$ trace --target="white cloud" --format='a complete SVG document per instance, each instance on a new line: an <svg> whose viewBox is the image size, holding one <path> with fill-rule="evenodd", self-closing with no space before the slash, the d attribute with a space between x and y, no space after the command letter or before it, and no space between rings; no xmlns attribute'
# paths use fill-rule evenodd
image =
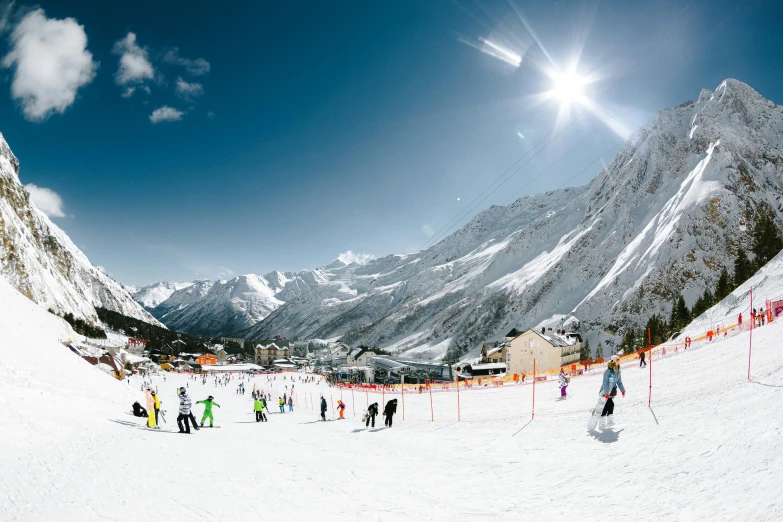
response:
<svg viewBox="0 0 783 522"><path fill-rule="evenodd" d="M234 276L235 272L229 268L221 266L218 266L219 270L218 275L221 279L226 278L230 278Z"/></svg>
<svg viewBox="0 0 783 522"><path fill-rule="evenodd" d="M360 265L364 265L373 260L377 258L373 254L360 253L355 253L349 250L340 254L337 259L342 262L346 264L350 264L355 263Z"/></svg>
<svg viewBox="0 0 783 522"><path fill-rule="evenodd" d="M205 92L201 83L190 83L179 77L176 83L176 89L175 91L176 95L188 101L192 101L196 97L200 96Z"/></svg>
<svg viewBox="0 0 783 522"><path fill-rule="evenodd" d="M26 14L10 35L11 50L3 59L3 67L16 67L11 88L12 96L21 103L25 117L31 121L42 121L54 113L62 113L74 102L78 89L94 80L97 65L87 47L87 36L83 28L73 17L60 20L47 18L43 9L39 8Z"/></svg>
<svg viewBox="0 0 783 522"><path fill-rule="evenodd" d="M56 218L67 217L63 209L64 204L62 198L54 191L50 189L38 186L32 183L25 185L25 187L33 204L46 215L51 218Z"/></svg>
<svg viewBox="0 0 783 522"><path fill-rule="evenodd" d="M113 46L112 53L120 55L119 67L115 75L115 81L117 85L124 86L130 84L140 84L147 80L153 79L155 75L155 70L148 58L148 53L146 49L139 46L136 42L136 34L130 31L123 39L117 41ZM129 87L123 94L124 98L132 95L135 89Z"/></svg>
<svg viewBox="0 0 783 522"><path fill-rule="evenodd" d="M153 111L149 118L152 123L155 124L164 121L177 121L181 120L184 113L183 112L165 105Z"/></svg>
<svg viewBox="0 0 783 522"><path fill-rule="evenodd" d="M174 64L185 68L190 75L197 76L204 75L210 71L210 64L204 58L198 58L194 60L180 57L178 48L174 47L165 53L163 58L166 62Z"/></svg>
<svg viewBox="0 0 783 522"><path fill-rule="evenodd" d="M0 6L0 33L5 33L10 27L10 18L12 13L15 6L15 1L11 1L5 2Z"/></svg>

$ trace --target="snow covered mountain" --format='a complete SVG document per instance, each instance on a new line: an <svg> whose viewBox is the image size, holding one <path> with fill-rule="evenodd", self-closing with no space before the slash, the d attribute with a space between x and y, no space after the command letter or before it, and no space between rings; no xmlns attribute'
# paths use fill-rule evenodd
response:
<svg viewBox="0 0 783 522"><path fill-rule="evenodd" d="M0 134L0 275L20 292L43 307L52 309L59 313L71 312L76 316L91 320L98 319L94 307L104 307L138 319L158 324L156 320L140 307L124 288L90 263L87 257L73 243L67 235L33 204L18 177L19 163L4 138Z"/></svg>
<svg viewBox="0 0 783 522"><path fill-rule="evenodd" d="M132 287L125 287L128 289L135 301L142 305L145 309L149 310L153 309L163 302L170 298L173 293L179 290L192 286L195 283L189 282L165 282L160 282L140 288Z"/></svg>
<svg viewBox="0 0 783 522"><path fill-rule="evenodd" d="M350 344L365 344L425 357L442 357L448 352L459 355L480 346L483 341L501 338L511 327L526 328L561 315L575 314L591 341L615 342L626 327L643 325L652 313L668 313L672 297L682 291L689 307L707 286L714 286L722 265L730 266L739 246L749 249L752 238L738 226L743 218L750 232L762 204L779 224L783 221L783 149L783 109L738 80L725 80L714 92L703 90L698 99L659 113L653 120L635 133L605 170L587 186L554 191L520 199L506 207L494 206L476 216L465 227L426 250L408 255L392 255L360 265L337 261L319 269L285 275L287 281L274 298L283 302L258 324L233 334L253 339L279 335L295 338L341 338ZM207 322L200 314L182 328Z"/></svg>
<svg viewBox="0 0 783 522"><path fill-rule="evenodd" d="M198 281L191 283L159 283L142 289L133 296L140 302L151 304L168 293L168 297L161 300L152 307L145 305L152 315L172 329L205 336L224 336L247 328L261 321L273 310L283 304L276 295L288 281L286 275L278 272L273 272L264 276L250 275L239 276L230 280L212 281Z"/></svg>

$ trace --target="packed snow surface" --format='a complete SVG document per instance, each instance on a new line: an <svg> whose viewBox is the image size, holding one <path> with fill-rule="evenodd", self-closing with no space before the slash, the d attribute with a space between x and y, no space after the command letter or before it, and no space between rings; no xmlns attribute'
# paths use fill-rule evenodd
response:
<svg viewBox="0 0 783 522"><path fill-rule="evenodd" d="M238 378L223 387L177 375L153 376L169 421L160 432L143 429L142 420L127 414L134 399L143 403L140 378L119 382L86 363L57 341L71 334L66 323L50 315L0 280L0 393L6 405L0 421L0 493L3 521L88 520L329 520L517 520L536 515L554 519L681 520L780 520L783 516L780 482L783 478L783 420L783 353L779 348L783 319L753 331L752 382L747 382L748 332L653 359L652 409L647 407L650 371L632 361L622 370L627 397L617 399L615 427L592 433L585 430L589 412L597 398L602 370L573 379L563 402L555 383L539 383L535 389L535 419L531 421L532 384L464 390L459 395L461 422L457 422L457 393L450 392L395 395L400 401L393 428L384 430L381 416L375 429L365 429L358 419L368 403L388 400L390 396L295 382L295 412L281 414L272 403L268 424L254 422L250 392L254 385L271 394L273 403L291 385L290 376L259 376L245 381L246 395L236 394ZM203 429L190 435L172 434L177 408L176 387L187 386L198 419L204 408L194 402L214 394L217 429ZM322 393L329 403L328 422L318 422L317 402ZM333 406L340 397L347 405L346 420L334 420Z"/></svg>

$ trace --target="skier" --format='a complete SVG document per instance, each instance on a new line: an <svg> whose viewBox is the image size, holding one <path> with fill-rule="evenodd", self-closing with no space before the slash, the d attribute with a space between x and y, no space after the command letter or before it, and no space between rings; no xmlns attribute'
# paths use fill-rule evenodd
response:
<svg viewBox="0 0 783 522"><path fill-rule="evenodd" d="M338 400L339 419L344 419L344 412L346 407L342 400Z"/></svg>
<svg viewBox="0 0 783 522"><path fill-rule="evenodd" d="M386 417L385 422L385 426L392 428L393 416L396 412L397 404L397 399L393 399L388 401L384 409L383 415Z"/></svg>
<svg viewBox="0 0 783 522"><path fill-rule="evenodd" d="M284 413L285 411L284 407L285 405L285 401L281 396L278 401L278 405L279 407L280 413Z"/></svg>
<svg viewBox="0 0 783 522"><path fill-rule="evenodd" d="M180 403L179 408L179 414L177 418L177 421L179 429L179 433L190 433L189 417L191 416L191 400L186 391L186 387L179 387L179 399ZM184 430L183 427L183 421L184 423Z"/></svg>
<svg viewBox="0 0 783 522"><path fill-rule="evenodd" d="M256 422L261 422L265 420L265 417L263 413L264 404L259 397L254 402L254 409L256 418Z"/></svg>
<svg viewBox="0 0 783 522"><path fill-rule="evenodd" d="M133 411L133 415L137 417L147 417L148 415L147 410L140 405L138 401L137 401L133 403L132 407Z"/></svg>
<svg viewBox="0 0 783 522"><path fill-rule="evenodd" d="M153 393L154 393L149 387L145 389L146 408L148 412L155 410L155 399ZM147 419L148 419L147 423L149 428L157 428L156 415L148 415Z"/></svg>
<svg viewBox="0 0 783 522"><path fill-rule="evenodd" d="M293 401L292 397L289 396L288 403L289 408L289 412L293 412Z"/></svg>
<svg viewBox="0 0 783 522"><path fill-rule="evenodd" d="M622 381L619 360L619 356L613 355L603 376L603 380L599 395L603 395L607 400L602 412L600 426L602 428L614 425L613 416L614 405L613 398L617 393L617 388L619 388L624 398L625 394L625 389Z"/></svg>
<svg viewBox="0 0 783 522"><path fill-rule="evenodd" d="M646 353L643 351L645 350L641 350L639 355L640 361L640 367L644 366L646 367L647 366L646 359Z"/></svg>
<svg viewBox="0 0 783 522"><path fill-rule="evenodd" d="M197 401L197 404L204 404L204 411L200 426L203 427L207 418L209 419L210 423L210 427L213 427L214 419L212 412L212 405L219 407L221 406L214 401L214 397L210 395L206 400Z"/></svg>
<svg viewBox="0 0 783 522"><path fill-rule="evenodd" d="M570 380L564 373L564 369L561 368L559 376L559 383L561 394L561 399L565 399L567 396L566 390Z"/></svg>
<svg viewBox="0 0 783 522"><path fill-rule="evenodd" d="M377 402L370 405L367 410L366 417L366 428L371 422L374 429L375 423L375 417L379 414L378 408L378 404Z"/></svg>
<svg viewBox="0 0 783 522"><path fill-rule="evenodd" d="M321 412L321 417L322 421L326 421L326 412L328 407L325 399L322 395L321 400L320 408Z"/></svg>
<svg viewBox="0 0 783 522"><path fill-rule="evenodd" d="M154 402L155 420L157 425L160 426L160 411L161 403L159 397L154 389L153 391L152 389L151 394L153 396Z"/></svg>

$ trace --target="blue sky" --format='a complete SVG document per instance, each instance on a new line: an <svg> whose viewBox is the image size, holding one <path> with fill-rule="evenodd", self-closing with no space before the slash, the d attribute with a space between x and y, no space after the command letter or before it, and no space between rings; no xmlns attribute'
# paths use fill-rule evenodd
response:
<svg viewBox="0 0 783 522"><path fill-rule="evenodd" d="M122 282L133 284L312 268L329 262L345 251L383 255L417 250L458 213L465 210L467 219L492 204L505 204L510 198L588 182L613 155L624 136L664 108L697 96L701 87L713 89L726 77L741 79L772 100L783 103L782 31L783 5L777 0L538 1L482 2L464 0L297 2L70 2L13 3L1 37L5 68L0 103L0 128L20 161L22 182L48 189L48 212L94 262ZM580 50L577 73L594 79L583 91L614 124L589 112L472 211L467 204L559 124L561 128L582 110L578 102L558 121L562 99L540 100L538 95L553 88L546 67L565 70ZM518 68L479 50L485 38L522 57ZM36 45L50 30L70 45ZM66 66L51 76L43 67Z"/></svg>

